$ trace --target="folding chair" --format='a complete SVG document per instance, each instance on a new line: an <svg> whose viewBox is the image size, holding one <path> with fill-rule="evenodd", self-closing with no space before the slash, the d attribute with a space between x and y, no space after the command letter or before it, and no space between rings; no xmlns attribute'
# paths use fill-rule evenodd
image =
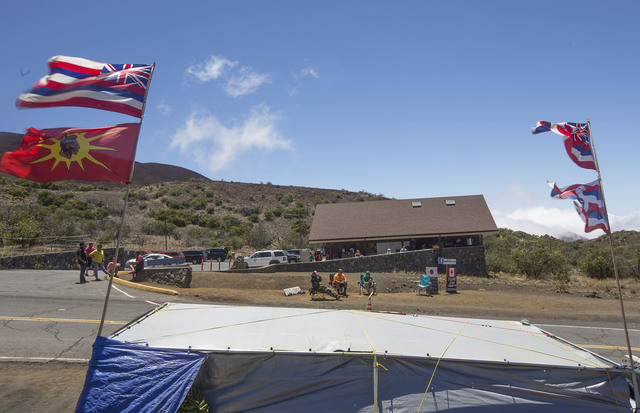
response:
<svg viewBox="0 0 640 413"><path fill-rule="evenodd" d="M358 284L360 288L360 295L365 294L364 281L364 274L360 274L360 282L359 280Z"/></svg>
<svg viewBox="0 0 640 413"><path fill-rule="evenodd" d="M416 287L418 290L418 294L420 294L420 291L424 289L425 295L430 295L428 293L431 282L431 277L429 276L424 275L420 275L420 280L414 281L415 284L416 282Z"/></svg>
<svg viewBox="0 0 640 413"><path fill-rule="evenodd" d="M335 285L334 280L334 275L336 274L330 273L329 275L330 279L329 283L331 287L333 287L337 294L345 296L346 295L344 286L339 287Z"/></svg>

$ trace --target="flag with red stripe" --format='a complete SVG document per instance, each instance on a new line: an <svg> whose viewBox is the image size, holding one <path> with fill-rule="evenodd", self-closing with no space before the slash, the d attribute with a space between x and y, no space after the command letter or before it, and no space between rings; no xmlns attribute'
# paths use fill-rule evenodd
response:
<svg viewBox="0 0 640 413"><path fill-rule="evenodd" d="M81 58L62 56L56 56L49 59L50 74L39 80L32 89L20 95L15 103L19 107L41 107L74 106L86 107L117 112L140 118L146 93L152 74L153 66L141 64L115 64L101 63Z"/></svg>

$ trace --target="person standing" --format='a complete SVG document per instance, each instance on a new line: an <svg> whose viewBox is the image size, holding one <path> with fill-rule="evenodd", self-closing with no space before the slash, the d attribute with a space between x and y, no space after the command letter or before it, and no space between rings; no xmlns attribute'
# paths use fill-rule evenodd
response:
<svg viewBox="0 0 640 413"><path fill-rule="evenodd" d="M77 256L77 261L80 266L80 281L76 284L83 284L87 282L85 278L85 274L87 266L87 259L84 242L80 242L79 247L76 254Z"/></svg>
<svg viewBox="0 0 640 413"><path fill-rule="evenodd" d="M94 272L94 276L96 281L101 281L98 275L98 270L102 270L109 277L109 273L104 266L104 262L105 258L104 252L102 249L102 244L98 244L96 249L92 251L89 255L92 259L92 264Z"/></svg>
<svg viewBox="0 0 640 413"><path fill-rule="evenodd" d="M92 242L89 242L88 247L86 247L85 252L87 259L87 263L86 274L88 277L89 270L92 266L92 258L90 254L91 252L95 250L95 249Z"/></svg>

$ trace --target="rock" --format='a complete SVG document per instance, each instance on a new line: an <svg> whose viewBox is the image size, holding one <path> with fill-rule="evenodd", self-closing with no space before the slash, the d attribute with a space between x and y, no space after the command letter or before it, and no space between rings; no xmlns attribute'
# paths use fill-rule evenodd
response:
<svg viewBox="0 0 640 413"><path fill-rule="evenodd" d="M231 269L243 269L247 268L244 258L242 254L236 254L234 257L231 265Z"/></svg>

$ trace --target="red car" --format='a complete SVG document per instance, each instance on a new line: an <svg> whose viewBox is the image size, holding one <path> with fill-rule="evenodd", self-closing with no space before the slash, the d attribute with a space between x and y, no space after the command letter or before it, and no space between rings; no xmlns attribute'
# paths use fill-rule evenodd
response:
<svg viewBox="0 0 640 413"><path fill-rule="evenodd" d="M159 254L164 254L170 256L174 258L182 258L184 261L184 256L181 252L177 251L160 251Z"/></svg>

